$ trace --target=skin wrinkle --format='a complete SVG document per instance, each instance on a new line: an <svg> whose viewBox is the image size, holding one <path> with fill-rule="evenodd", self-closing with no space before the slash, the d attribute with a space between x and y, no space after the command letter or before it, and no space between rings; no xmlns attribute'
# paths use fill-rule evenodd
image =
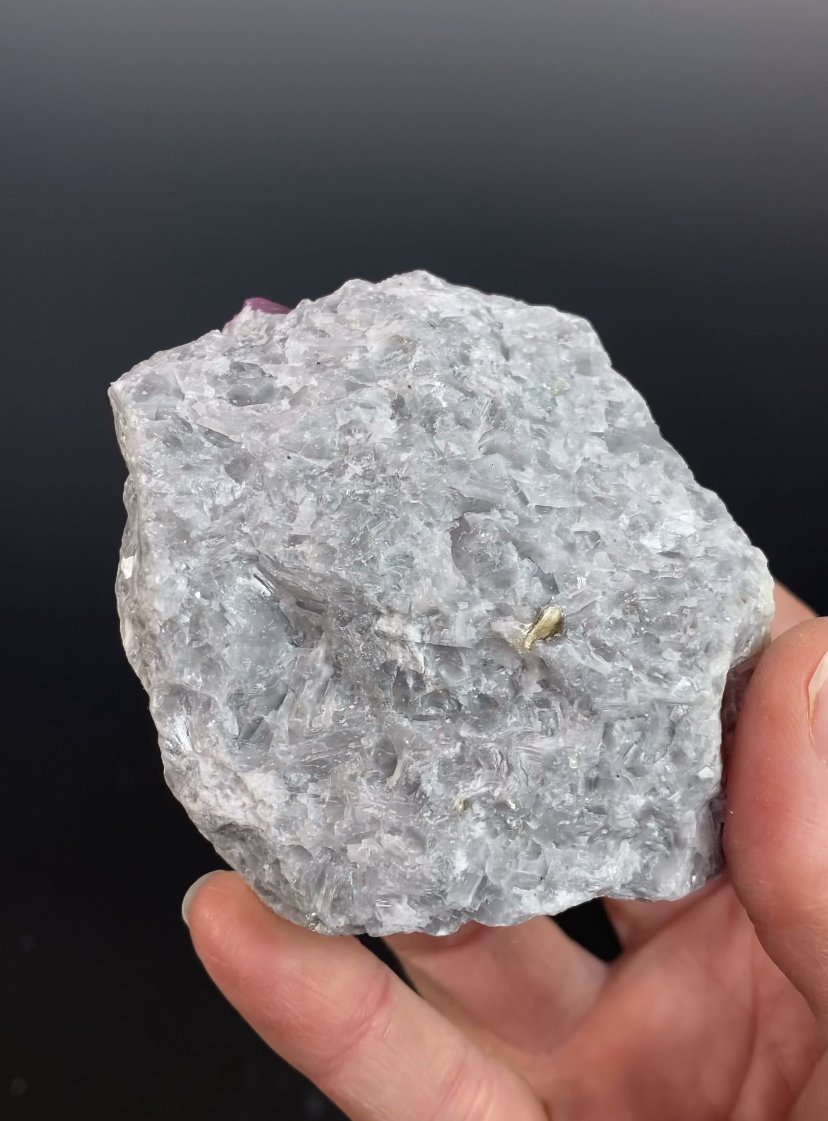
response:
<svg viewBox="0 0 828 1121"><path fill-rule="evenodd" d="M323 1060L316 1059L318 1065L312 1074L313 1078L324 1084L331 1084L347 1073L347 1066L359 1050L376 1043L381 1043L389 1030L395 1009L392 993L392 975L386 971L378 971L376 990L364 998L364 1006L356 1009L352 1021L341 1030L342 1040Z"/></svg>
<svg viewBox="0 0 828 1121"><path fill-rule="evenodd" d="M765 1041L760 1054L759 1034L757 1028L758 1022L754 1010L754 1024L751 1039L751 1060L749 1068L755 1065L760 1057L769 1056L776 1070L783 1085L786 1095L790 1100L794 1100L797 1090L794 1080L783 1058L779 1052L779 1045L775 1036ZM759 988L762 983L763 972L759 966L760 956L762 952L758 942L754 938L750 944L750 966L754 981L754 991Z"/></svg>
<svg viewBox="0 0 828 1121"><path fill-rule="evenodd" d="M458 1121L478 1121L478 1117L485 1121L490 1111L490 1103L485 1104L486 1113L480 1114L477 1109L478 1103L483 1099L488 1099L489 1091L484 1068L476 1080L472 1071L468 1052L464 1050L460 1052L454 1064L442 1082L437 1101L428 1121L440 1121L447 1116L456 1117ZM456 1113L455 1106L459 1103L463 1108L463 1113ZM465 1100L471 1094L467 1105Z"/></svg>

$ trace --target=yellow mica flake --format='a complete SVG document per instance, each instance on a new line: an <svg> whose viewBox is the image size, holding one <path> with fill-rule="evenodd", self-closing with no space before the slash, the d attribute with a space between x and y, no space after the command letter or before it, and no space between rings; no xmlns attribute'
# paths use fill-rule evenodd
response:
<svg viewBox="0 0 828 1121"><path fill-rule="evenodd" d="M535 643L555 636L561 633L564 623L564 617L562 609L557 605L549 604L541 610L534 621L525 633L520 644L523 650L531 650Z"/></svg>

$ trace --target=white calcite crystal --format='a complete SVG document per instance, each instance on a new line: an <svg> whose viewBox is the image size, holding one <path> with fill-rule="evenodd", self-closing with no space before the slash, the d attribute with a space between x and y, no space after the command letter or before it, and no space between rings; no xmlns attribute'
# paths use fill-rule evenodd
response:
<svg viewBox="0 0 828 1121"><path fill-rule="evenodd" d="M719 869L722 712L730 725L752 660L767 639L773 591L765 560L659 433L642 398L612 367L589 323L570 314L461 288L416 271L375 284L358 280L289 312L254 300L227 327L145 361L112 385L111 398L128 470L126 527L117 584L125 650L149 694L170 785L201 831L277 913L324 932L452 931L467 920L508 925L597 896L674 899L702 884Z"/></svg>

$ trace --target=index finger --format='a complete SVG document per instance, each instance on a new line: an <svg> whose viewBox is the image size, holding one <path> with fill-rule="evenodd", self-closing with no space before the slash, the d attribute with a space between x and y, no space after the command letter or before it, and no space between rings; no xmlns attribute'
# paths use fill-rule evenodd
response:
<svg viewBox="0 0 828 1121"><path fill-rule="evenodd" d="M270 1046L315 1083L355 1121L501 1121L543 1121L545 1114L523 1080L496 1060L487 1057L353 938L314 934L274 915L235 873L218 873L196 889L187 909L187 918L196 952L219 989Z"/></svg>

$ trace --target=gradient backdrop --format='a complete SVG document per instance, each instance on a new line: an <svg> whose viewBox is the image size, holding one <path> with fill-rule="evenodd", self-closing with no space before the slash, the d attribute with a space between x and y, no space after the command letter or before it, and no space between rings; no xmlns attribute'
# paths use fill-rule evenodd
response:
<svg viewBox="0 0 828 1121"><path fill-rule="evenodd" d="M618 367L644 392L665 432L768 554L776 574L825 609L826 285L828 278L828 9L823 0L501 0L6 0L0 20L0 151L2 374L4 692L0 992L0 1117L41 1121L298 1121L336 1113L262 1046L213 991L192 954L177 911L182 892L216 860L166 791L143 695L119 648L112 588L122 516L122 474L105 396L106 384L140 359L221 325L250 294L289 303L325 293L353 275L371 278L422 266L450 279L575 311L593 319ZM572 919L595 945L609 945L593 910Z"/></svg>

